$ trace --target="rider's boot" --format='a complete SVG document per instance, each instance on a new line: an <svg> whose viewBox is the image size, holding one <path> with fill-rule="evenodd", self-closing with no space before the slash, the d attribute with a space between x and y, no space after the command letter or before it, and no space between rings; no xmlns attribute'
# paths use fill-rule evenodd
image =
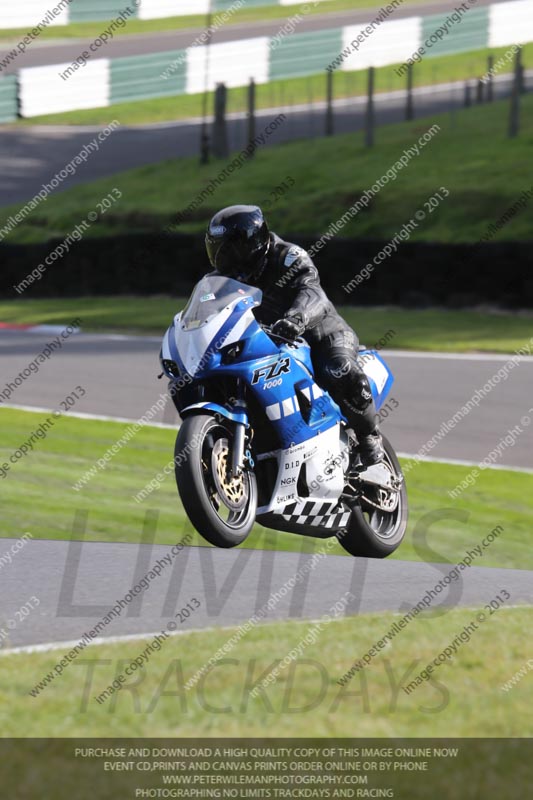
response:
<svg viewBox="0 0 533 800"><path fill-rule="evenodd" d="M380 463L384 458L385 453L383 445L383 441L380 432L376 429L374 432L359 438L359 453L362 464L367 467Z"/></svg>
<svg viewBox="0 0 533 800"><path fill-rule="evenodd" d="M368 467L380 463L384 458L385 454L382 437L379 429L374 401L363 412L359 411L355 415L352 412L350 421L357 437L359 445L359 454L363 466Z"/></svg>

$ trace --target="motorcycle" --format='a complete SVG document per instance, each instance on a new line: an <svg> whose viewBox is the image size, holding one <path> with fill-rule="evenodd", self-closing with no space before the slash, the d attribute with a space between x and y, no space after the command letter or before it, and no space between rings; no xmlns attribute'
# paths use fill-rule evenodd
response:
<svg viewBox="0 0 533 800"><path fill-rule="evenodd" d="M344 550L355 556L382 558L394 552L403 540L407 525L407 494L399 461L389 441L383 436L385 457L382 462L365 469L359 457L356 437L334 400L315 382L309 344L302 338L290 342L257 321L253 309L261 304L262 290L223 276L206 276L197 284L184 310L177 314L163 338L160 359L163 372L170 380L171 395L182 420L176 442L174 463L177 487L186 513L196 530L211 544L228 549L244 542L256 521L267 528L319 538L337 537ZM383 404L395 378L377 351L360 350L359 357L370 384L377 409Z"/></svg>

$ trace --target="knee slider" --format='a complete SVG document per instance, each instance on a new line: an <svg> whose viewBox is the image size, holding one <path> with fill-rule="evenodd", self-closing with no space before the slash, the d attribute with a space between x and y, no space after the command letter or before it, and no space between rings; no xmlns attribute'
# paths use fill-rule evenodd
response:
<svg viewBox="0 0 533 800"><path fill-rule="evenodd" d="M366 410L372 402L372 394L368 379L365 374L359 367L355 360L343 355L335 355L330 359L326 369L328 382L334 394L342 396L345 401L361 412Z"/></svg>
<svg viewBox="0 0 533 800"><path fill-rule="evenodd" d="M329 360L325 369L326 375L329 383L339 388L341 387L348 391L352 382L351 375L354 370L355 366L354 362L347 357L334 355Z"/></svg>

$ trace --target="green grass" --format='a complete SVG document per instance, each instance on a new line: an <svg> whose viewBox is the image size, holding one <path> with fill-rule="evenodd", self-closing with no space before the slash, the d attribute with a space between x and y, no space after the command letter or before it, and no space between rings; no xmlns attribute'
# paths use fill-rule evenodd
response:
<svg viewBox="0 0 533 800"><path fill-rule="evenodd" d="M382 241L391 239L444 184L451 194L411 233L411 241L455 243L479 241L532 183L530 169L533 134L533 95L523 97L521 136L510 141L506 136L508 104L504 102L460 111L452 119L448 114L384 127L377 131L377 144L371 151L364 147L361 133L296 142L262 150L222 182L186 223L178 226L179 231L204 233L206 221L219 207L235 203L267 203L273 187L290 175L296 183L267 210L272 229L292 235L307 234L317 238L337 220L435 123L442 128L411 162L371 200L369 208L360 212L343 227L340 235ZM35 242L66 236L115 186L124 194L121 200L92 226L85 236L103 237L136 231L163 231L230 162L225 160L200 167L197 158L185 158L147 165L50 196L6 238L8 243ZM528 210L519 211L494 237L494 241L527 240L532 239L531 216ZM0 223L19 210L19 206L13 206L1 210Z"/></svg>
<svg viewBox="0 0 533 800"><path fill-rule="evenodd" d="M532 331L532 313L523 311L519 313L430 309L413 311L394 307L388 308L340 307L339 312L359 333L365 346L374 346L389 331L393 331L387 337L386 346L390 348L411 349L430 351L467 352L473 351L511 353L529 343ZM185 299L164 296L144 297L100 297L0 300L0 321L21 324L67 324L79 316L82 330L93 332L118 332L152 334L162 334L172 318L185 304Z"/></svg>
<svg viewBox="0 0 533 800"><path fill-rule="evenodd" d="M111 117L117 119L124 125L144 124L195 117L202 115L203 94L197 94L132 101L107 107L66 112L22 119L13 124L20 126L29 126L37 124L88 125L107 125ZM508 47L474 51L447 56L429 57L414 67L414 87L452 81L473 80L486 73L488 55L494 55L495 61L507 52ZM326 99L326 78L323 72L315 75L291 79L277 80L264 84L258 84L256 90L256 103L258 108L284 107L304 103L315 103ZM335 98L361 97L367 93L367 71L348 72L339 70L335 74ZM405 88L406 78L395 74L396 64L375 69L375 92L397 91ZM247 86L228 89L228 113L238 112L247 110ZM524 62L532 61L533 43L524 46L523 51ZM511 61L498 74L512 71ZM209 107L213 108L213 93L209 93Z"/></svg>
<svg viewBox="0 0 533 800"><path fill-rule="evenodd" d="M524 636L531 610L504 608L488 618L453 658L435 670L434 677L408 696L399 686L409 682L475 618L477 610L455 609L438 616L419 614L367 668L343 688L335 681L385 633L396 618L391 612L344 618L325 625L317 641L304 650L303 657L282 670L276 681L257 697L248 695L253 681L272 670L304 637L311 623L298 621L261 625L249 632L206 679L201 690L196 687L187 692L183 686L232 635L232 629L191 632L167 641L141 672L128 680L125 688L101 706L94 699L147 644L139 641L90 648L36 699L27 694L51 669L64 652L0 657L0 721L4 737L140 737L214 736L410 737L525 737L533 735L530 710L531 673L508 693L500 689L530 658L528 637ZM481 796L460 792L440 795L456 799ZM491 771L491 796L510 797L506 792L494 794L496 777ZM408 793L401 796L427 798L422 785L419 794ZM520 768L513 778L513 786L520 778Z"/></svg>
<svg viewBox="0 0 533 800"><path fill-rule="evenodd" d="M27 692L50 671L63 652L0 657L0 720L4 737L233 736L421 736L515 737L532 735L528 701L531 677L527 675L510 693L500 689L529 659L527 637L522 636L530 609L505 609L492 616L459 651L453 662L440 667L433 680L407 696L398 685L412 679L474 618L476 611L455 609L438 616L420 614L366 670L342 689L335 681L387 631L395 618L392 612L343 618L325 626L318 640L267 689L266 697L250 698L244 687L277 665L305 636L311 623L298 621L263 625L251 630L227 656L235 661L222 663L206 680L202 691L185 692L182 685L232 636L233 630L193 631L168 641L136 678L139 686L127 688L102 707L93 700L147 644L142 641L106 645L88 650L36 699ZM175 543L189 530L171 476L140 506L131 498L171 459L174 431L145 427L79 494L71 486L124 433L125 424L62 418L26 458L13 465L1 485L2 536L17 536L28 530L37 539L70 539L75 510L89 511L85 540L139 542L146 508L159 511L155 543ZM533 520L533 508L529 490L530 474L486 470L475 486L452 504L446 493L470 470L449 465L422 462L407 475L411 514L407 539L393 559L455 563L499 524L504 529L476 563L486 566L533 569L529 536ZM1 465L47 415L0 408L2 431ZM312 549L313 541L255 528L245 546L282 550ZM458 509L468 512L467 520L458 524L452 513ZM229 709L226 714L210 712L208 704ZM439 520L428 526L428 514L440 511ZM513 586L496 587L512 592Z"/></svg>
<svg viewBox="0 0 533 800"><path fill-rule="evenodd" d="M133 499L172 459L175 433L170 429L144 428L79 492L71 488L123 434L126 424L63 418L58 420L45 439L38 439L31 453L12 466L1 482L0 509L2 520L2 537L16 537L27 531L39 539L70 539L76 510L88 512L86 541L139 542L146 511L151 508L160 512L154 542L162 544L176 543L191 529L178 497L173 474L162 478L161 486L140 504ZM470 470L464 467L433 463L421 463L407 474L410 509L410 524L406 539L394 557L404 560L420 560L457 563L472 546L479 543L495 526L501 525L505 531L483 554L483 565L533 569L533 554L529 544L533 513L530 491L531 474L485 470L475 485L454 502L447 495ZM0 450L0 466L23 443L47 416L43 414L0 408L3 435ZM246 547L299 552L303 544L302 537L263 529L256 525L246 543ZM458 523L453 513L457 508L468 513L465 522ZM442 512L437 523L429 524L427 515L438 510ZM195 534L194 544L206 544ZM338 545L331 553L345 554Z"/></svg>
<svg viewBox="0 0 533 800"><path fill-rule="evenodd" d="M189 15L158 19L144 20L132 19L122 28L118 28L114 33L114 37L138 34L146 34L195 28L206 28L206 15ZM225 25L242 24L248 22L279 19L281 24L288 18L296 15L300 10L300 5L291 6L267 5L263 7L243 8L235 13ZM90 39L98 37L110 24L112 20L70 24L66 26L45 28L40 36L41 40L59 40L69 38ZM345 10L369 9L369 20L372 11L379 7L377 0L329 0L314 7L310 3L308 13L312 15L332 13ZM28 33L27 28L0 31L0 42L9 42L15 44ZM420 5L426 0L409 0L409 5Z"/></svg>

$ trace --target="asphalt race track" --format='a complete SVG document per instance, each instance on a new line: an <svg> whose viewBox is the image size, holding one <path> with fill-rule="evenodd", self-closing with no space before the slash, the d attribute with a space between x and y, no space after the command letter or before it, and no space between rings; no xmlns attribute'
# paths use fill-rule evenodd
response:
<svg viewBox="0 0 533 800"><path fill-rule="evenodd" d="M205 547L185 547L144 593L138 595L101 633L103 637L156 633L166 629L168 621L195 596L201 601L201 607L179 626L179 631L234 625L244 622L257 611L300 570L309 571L309 580L286 592L264 620L319 619L348 591L356 597L346 609L346 615L386 610L407 612L454 567L449 564L359 559L340 556L327 556L319 560L313 570L304 567L311 554L237 549L229 551ZM169 554L171 547L110 543L89 543L33 540L15 557L11 565L3 570L0 585L1 626L6 630L15 613L28 599L28 585L42 603L3 643L3 649L56 642L77 641L115 605L157 561ZM471 567L461 573L462 578L438 594L433 607L480 606L489 602L502 587L512 589L512 604L533 604L533 573L523 570ZM1 541L2 553L15 540ZM376 628L376 640L387 631Z"/></svg>
<svg viewBox="0 0 533 800"><path fill-rule="evenodd" d="M202 606L178 627L178 633L244 623L314 558L312 554L254 550L243 547L228 551L209 547L186 547L167 565L172 546L85 541L78 528L71 541L30 540L7 567L2 557L16 541L0 538L0 654L13 648L47 647L80 640L158 561L165 569L102 631L102 638L159 634L195 596ZM59 409L60 401L78 385L84 386L85 396L76 405L76 413L132 420L142 417L166 390L166 380L157 381L160 337L80 334L63 342L62 348L16 389L6 403L21 408ZM385 611L405 613L414 606L454 568L449 564L394 560L374 560L327 555L308 571L307 579L282 595L265 620L320 619L347 591L353 594L346 615ZM382 426L398 453L416 454L508 360L510 356L383 351L397 378L390 394L398 403ZM432 449L431 457L479 463L516 426L527 418L532 423L504 454L499 465L533 471L533 356L526 358ZM26 202L94 137L96 128L22 127L0 127L0 205ZM200 120L119 128L79 172L61 185L62 190L134 167L198 153ZM512 590L512 605L533 605L533 571L485 568L482 557L437 597L432 608L483 607L504 589ZM55 334L0 330L0 394L35 358ZM107 47L106 58L188 47L200 30L120 37ZM285 123L267 145L324 134L324 104L293 107ZM453 125L454 111L463 105L464 83L419 88L414 94L417 118L448 111ZM17 68L70 61L85 47L80 41L40 43L17 61ZM364 124L365 97L336 102L336 132L359 131ZM370 13L352 11L305 18L299 29L303 32L367 20ZM405 93L399 92L376 96L378 125L404 119ZM222 29L214 41L277 34L283 19ZM228 123L231 150L238 150L246 143L246 116L233 114ZM400 8L397 17L445 12L453 6L450 1ZM11 624L28 600L28 587L39 599L39 606L19 626ZM171 405L154 419L178 427L178 418ZM284 109L269 109L259 113L257 132ZM503 75L495 83L495 96L507 96L510 79ZM413 121L413 138L424 130L424 120ZM388 631L377 623L376 642ZM186 529L176 531L175 541L182 539ZM172 452L172 434L169 430L169 459Z"/></svg>
<svg viewBox="0 0 533 800"><path fill-rule="evenodd" d="M5 629L16 610L27 601L28 584L41 601L39 608L3 642L3 649L78 639L157 562L169 553L170 547L113 543L42 541L31 541L0 574L0 628ZM204 547L185 547L159 578L101 633L105 637L151 633L163 630L176 611L196 595L203 604L178 630L242 623L304 565L310 554L238 549L227 551ZM86 396L76 405L76 412L138 419L166 389L165 381L157 382L159 338L80 334L73 336L13 393L8 402L23 406L58 408L60 400L78 383L86 387ZM397 378L391 394L400 404L383 427L398 451L414 453L508 360L507 356L456 356L399 352L384 353ZM356 595L346 613L353 614L381 610L404 611L411 607L451 569L450 565L396 561L379 561L327 555L309 574L309 581L286 593L266 619L320 618L346 591ZM523 358L504 383L498 385L433 451L435 457L481 461L528 409L533 375L533 358ZM473 567L461 573L462 579L437 597L438 604L480 606L504 586L512 586L514 604L533 603L533 575L529 571ZM1 392L55 336L38 333L4 331L0 332ZM526 434L505 452L505 462L520 468L531 467L531 436ZM0 540L0 555L9 549L12 540ZM174 411L163 420L178 423ZM176 543L185 533L176 531Z"/></svg>
<svg viewBox="0 0 533 800"><path fill-rule="evenodd" d="M58 409L60 401L79 383L86 389L86 395L76 405L75 411L132 419L140 418L166 390L166 379L158 381L160 339L156 337L103 336L82 333L69 338L40 369L15 390L7 402L18 405ZM455 414L509 359L506 355L454 355L382 351L396 376L391 395L400 403L382 426L398 452L414 454L439 431L441 425ZM527 356L503 381L481 400L480 404L440 441L431 452L432 457L480 462L533 405L533 358ZM0 335L0 360L2 364L0 391L25 368L54 336L34 333L2 331ZM532 468L533 426L516 440L514 446L505 450L501 463L520 468ZM178 421L174 411L169 409L153 419L171 424Z"/></svg>

